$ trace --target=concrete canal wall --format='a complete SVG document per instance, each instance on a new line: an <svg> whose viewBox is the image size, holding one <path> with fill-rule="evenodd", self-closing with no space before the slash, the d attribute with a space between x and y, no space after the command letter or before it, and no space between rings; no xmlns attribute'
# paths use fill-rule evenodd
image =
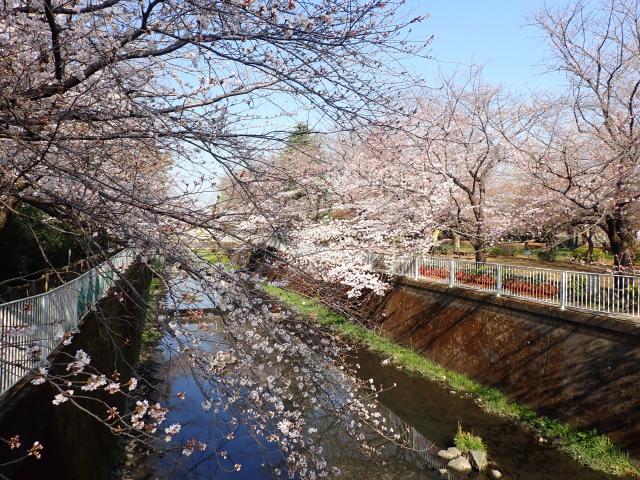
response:
<svg viewBox="0 0 640 480"><path fill-rule="evenodd" d="M452 370L467 374L479 383L497 387L511 399L528 406L540 414L559 419L581 429L597 429L635 457L640 459L640 324L635 321L572 310L562 310L555 306L540 304L503 296L402 277L393 279L393 288L383 297L368 295L365 300L355 301L346 297L344 287L314 283L303 273L279 266L271 270L269 277L276 279L287 278L290 287L309 295L321 298L343 297L340 307L349 314L355 314L371 328L380 328L397 343L413 348L426 357Z"/></svg>
<svg viewBox="0 0 640 480"><path fill-rule="evenodd" d="M20 433L22 448L11 451L3 445L0 463L6 462L25 454L26 449L36 440L44 445L41 461L31 458L0 468L0 473L11 479L34 479L38 478L106 480L112 478L113 469L120 456L117 440L102 423L67 402L57 406L52 405L52 399L57 392L47 383L37 386L24 382L13 388L0 406L0 437L7 438ZM150 283L151 275L149 269L139 264L134 264L128 270L125 277L113 291L119 292L117 296L112 292L98 303L96 311L85 316L71 344L57 354L50 372L64 374L64 367L79 348L91 355L91 366L106 374L116 371L120 372L120 380L126 383L130 375L130 366L134 364L139 354L145 312L144 299ZM80 392L76 393L107 401L123 412L125 407L122 395L107 396L105 392ZM101 418L106 418L106 406L95 401L78 400L79 404ZM56 361L63 365L55 367Z"/></svg>
<svg viewBox="0 0 640 480"><path fill-rule="evenodd" d="M596 428L635 456L640 458L640 325L636 322L567 310L474 291L401 278L390 293L381 301L372 302L370 306L375 320L389 336L399 343L411 347L440 364L456 371L465 373L479 382L497 387L514 400L531 407L540 413L561 419L581 429Z"/></svg>

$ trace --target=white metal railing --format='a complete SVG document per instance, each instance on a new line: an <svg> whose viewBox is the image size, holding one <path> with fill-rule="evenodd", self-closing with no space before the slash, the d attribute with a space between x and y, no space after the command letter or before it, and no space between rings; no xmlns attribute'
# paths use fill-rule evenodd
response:
<svg viewBox="0 0 640 480"><path fill-rule="evenodd" d="M65 335L74 331L85 314L95 308L96 303L118 279L118 275L127 269L135 257L135 253L130 250L123 250L98 266L70 281L48 292L2 304L0 304L0 395L9 389L25 375L45 362L50 353L65 339Z"/></svg>
<svg viewBox="0 0 640 480"><path fill-rule="evenodd" d="M376 269L395 275L408 276L454 286L490 292L500 295L516 297L532 301L555 305L562 309L573 308L594 312L628 316L640 319L640 276L614 273L597 273L559 270L533 267L478 262L453 258L416 256L410 257L394 257L368 253L365 258L366 263Z"/></svg>

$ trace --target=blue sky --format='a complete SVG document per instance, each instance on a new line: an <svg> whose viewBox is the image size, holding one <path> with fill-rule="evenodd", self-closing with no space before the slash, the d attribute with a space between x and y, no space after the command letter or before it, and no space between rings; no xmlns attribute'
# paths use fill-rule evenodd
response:
<svg viewBox="0 0 640 480"><path fill-rule="evenodd" d="M490 83L501 84L507 89L525 96L529 90L561 89L563 85L563 79L559 74L546 72L542 64L548 50L539 30L529 24L533 12L545 5L545 0L407 0L406 9L414 15L430 15L425 21L414 26L411 36L415 39L424 39L434 34L430 52L435 60L414 59L403 61L404 66L428 79L437 75L439 69L443 70L461 68L472 63L485 65L484 79ZM300 113L291 117L283 116L283 110L287 110L288 100L280 97L281 103L277 108L272 105L257 106L263 114L275 116L268 122L271 129L275 126L286 130L299 121L308 121L313 118L313 112ZM546 0L546 6L564 6L568 0ZM195 178L195 173L187 173L186 179ZM203 196L212 199L212 193Z"/></svg>
<svg viewBox="0 0 640 480"><path fill-rule="evenodd" d="M530 89L554 89L560 87L563 79L556 73L546 73L541 63L548 51L539 31L535 27L527 25L532 13L546 4L551 7L567 4L565 0L471 0L407 0L407 8L418 14L430 14L429 18L416 28L414 34L422 38L433 33L432 54L442 67L454 67L458 63L465 65L473 63L486 65L484 73L486 81L503 84L506 88L523 93ZM438 67L428 62L421 62L414 66L423 74L427 75Z"/></svg>

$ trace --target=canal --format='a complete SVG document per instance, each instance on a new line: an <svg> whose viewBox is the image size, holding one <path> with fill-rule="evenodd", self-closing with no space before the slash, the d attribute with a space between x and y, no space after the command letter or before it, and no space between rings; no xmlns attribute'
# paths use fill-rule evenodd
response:
<svg viewBox="0 0 640 480"><path fill-rule="evenodd" d="M340 472L339 478L383 480L398 478L423 479L443 478L439 470L447 464L436 456L437 450L451 446L458 424L484 439L490 458L505 479L540 480L546 479L595 480L611 478L580 465L548 444L540 443L538 437L507 420L484 413L473 400L446 390L443 386L386 365L382 358L360 348L351 359L362 379L379 387L379 399L385 420L408 439L412 449L406 450L389 442L379 444L383 456L373 458L361 450L330 418L312 408L305 409L309 424L316 426L318 431L314 438L329 465ZM182 425L180 432L170 446L138 458L129 470L138 472L138 478L161 479L252 479L288 478L288 473L281 453L274 444L248 430L238 419L241 415L232 411L215 411L209 404L216 404L216 392L208 391L206 400L201 385L192 375L188 365L177 351L176 339L165 336L155 351L158 378L161 386L158 401L170 409L167 425L177 423ZM232 350L233 346L219 318L207 314L205 321L212 327L202 339L208 350L215 352ZM193 437L208 444L206 451L185 456L180 448ZM193 335L198 331L198 323L187 317L178 317L179 324ZM236 366L232 358L224 374L233 376ZM203 309L210 306L205 302L194 300L192 306ZM244 408L240 400L238 410ZM477 474L474 478L488 478Z"/></svg>

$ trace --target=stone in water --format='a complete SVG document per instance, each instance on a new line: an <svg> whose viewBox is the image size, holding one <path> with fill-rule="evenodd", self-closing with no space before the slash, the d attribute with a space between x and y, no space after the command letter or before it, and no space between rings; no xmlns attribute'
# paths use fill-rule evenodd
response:
<svg viewBox="0 0 640 480"><path fill-rule="evenodd" d="M450 461L447 465L447 470L455 474L466 474L472 471L471 463L464 457L460 456L460 457L454 459Z"/></svg>

